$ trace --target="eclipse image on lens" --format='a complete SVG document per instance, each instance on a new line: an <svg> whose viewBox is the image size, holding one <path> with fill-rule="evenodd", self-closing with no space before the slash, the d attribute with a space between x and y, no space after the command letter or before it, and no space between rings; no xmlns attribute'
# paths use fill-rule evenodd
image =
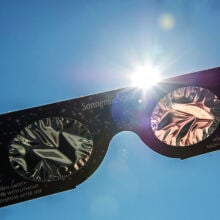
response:
<svg viewBox="0 0 220 220"><path fill-rule="evenodd" d="M86 164L90 157L93 149L93 142L92 137L88 129L81 123L73 119L61 117L51 117L36 121L22 129L13 139L9 147L9 160L13 168L18 174L31 181L43 182L47 182L59 180L64 180L65 178L70 176Z"/></svg>
<svg viewBox="0 0 220 220"><path fill-rule="evenodd" d="M188 146L196 144L210 136L216 129L218 127L220 119L220 102L217 96L205 88L190 86L186 87L180 88L168 94L159 101L153 111L151 118L151 127L155 135L158 139L166 144L173 146Z"/></svg>

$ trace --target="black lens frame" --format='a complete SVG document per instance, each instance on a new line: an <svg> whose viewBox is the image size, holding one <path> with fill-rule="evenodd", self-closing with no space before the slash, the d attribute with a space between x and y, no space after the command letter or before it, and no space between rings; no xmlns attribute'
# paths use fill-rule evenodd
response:
<svg viewBox="0 0 220 220"><path fill-rule="evenodd" d="M151 90L152 101L149 101L150 105L148 105L147 110L147 123L143 130L139 130L138 134L145 143L151 148L157 152L161 154L169 157L185 159L190 157L199 155L220 149L220 143L218 143L218 137L220 137L220 126L208 137L204 140L196 144L184 147L176 147L168 145L160 141L154 134L151 128L151 120L150 120L153 109L160 100L169 93L177 89L190 86L197 87L201 87L206 89L210 91L214 94L219 98L220 96L220 89L219 85L220 79L220 68L216 68L214 69L208 70L179 76L175 77L165 80L158 84L155 88ZM150 138L143 135L148 132Z"/></svg>
<svg viewBox="0 0 220 220"><path fill-rule="evenodd" d="M87 163L71 176L63 180L43 183L44 182L37 182L39 193L10 200L6 198L5 200L0 197L0 206L4 206L58 192L74 188L89 177L98 167L102 161L108 149L109 144L114 135L125 130L135 132L142 140L145 144L155 151L168 157L185 159L194 156L220 149L220 144L216 140L220 139L220 129L219 127L206 139L194 145L183 147L178 147L170 146L160 141L155 135L151 127L151 116L155 107L160 100L169 93L179 88L189 86L201 87L207 89L213 93L219 98L220 96L220 89L219 85L220 79L220 68L217 68L174 77L162 81L150 89L143 89L130 87L79 98L14 112L0 115L0 187L10 188L12 183L18 184L23 182L26 187L30 186L35 183L26 179L13 170L9 160L9 154L8 150L11 142L18 132L22 130L27 125L39 120L50 117L67 117L76 120L86 126L93 138L93 150L90 158Z"/></svg>

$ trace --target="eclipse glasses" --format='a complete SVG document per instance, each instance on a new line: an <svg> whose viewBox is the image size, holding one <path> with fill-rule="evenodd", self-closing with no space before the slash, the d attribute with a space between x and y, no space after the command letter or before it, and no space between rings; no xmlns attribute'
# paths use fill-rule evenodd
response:
<svg viewBox="0 0 220 220"><path fill-rule="evenodd" d="M207 70L165 79L150 89L142 89L131 87L111 91L28 109L0 115L0 207L74 188L93 174L103 159L113 136L122 131L134 131L148 147L160 154L168 157L184 159L220 149L220 86L220 68Z"/></svg>

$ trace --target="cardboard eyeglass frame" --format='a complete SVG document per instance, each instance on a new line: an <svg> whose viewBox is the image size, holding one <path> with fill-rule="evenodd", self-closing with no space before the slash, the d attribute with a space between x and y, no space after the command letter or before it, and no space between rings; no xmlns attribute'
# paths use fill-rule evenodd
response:
<svg viewBox="0 0 220 220"><path fill-rule="evenodd" d="M220 149L220 143L218 143L220 136L220 130L219 126L209 137L199 143L183 147L179 147L171 146L160 141L155 135L151 126L151 119L152 113L155 107L160 100L169 93L179 88L190 86L201 87L210 91L220 98L220 89L219 85L220 79L220 68L212 69L178 76L163 80L150 89L145 90L138 88L130 87L97 94L65 101L4 114L0 115L0 207L39 197L63 191L74 188L89 177L98 167L102 161L108 149L109 144L114 135L122 131L131 131L136 133L146 145L156 152L168 157L184 159ZM18 133L27 126L37 121L55 117L60 117L73 119L85 126L91 134L92 138L93 148L89 159L77 170L69 176L60 180L44 182L38 181L31 181L15 171L11 165L9 158L9 146ZM14 199L7 196L7 192L15 188L21 191L25 188L27 192L32 192L32 193L22 196L20 191ZM30 189L35 185L39 191L35 194ZM1 196L6 191L6 195Z"/></svg>

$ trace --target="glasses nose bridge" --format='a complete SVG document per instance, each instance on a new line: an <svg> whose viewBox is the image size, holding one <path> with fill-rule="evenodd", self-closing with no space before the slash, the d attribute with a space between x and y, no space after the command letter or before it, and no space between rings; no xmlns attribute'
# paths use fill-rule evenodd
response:
<svg viewBox="0 0 220 220"><path fill-rule="evenodd" d="M128 90L124 90L123 93L117 94L116 98L117 99L121 101L115 102L113 102L111 106L111 115L114 122L117 128L121 131L127 131L125 130L131 131L135 131L137 127L140 127L143 121L146 120L146 109L148 101L141 90L137 88L135 88ZM124 100L120 100L121 96L127 97Z"/></svg>

